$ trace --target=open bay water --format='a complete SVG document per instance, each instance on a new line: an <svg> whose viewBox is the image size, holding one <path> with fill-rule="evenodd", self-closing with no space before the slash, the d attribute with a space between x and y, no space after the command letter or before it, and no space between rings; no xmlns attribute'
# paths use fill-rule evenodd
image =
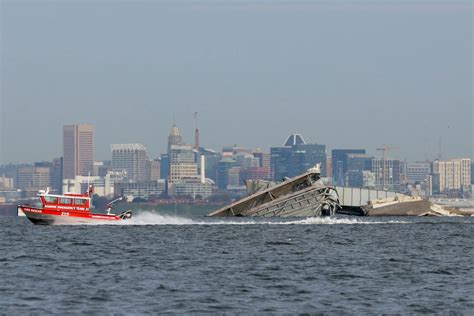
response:
<svg viewBox="0 0 474 316"><path fill-rule="evenodd" d="M231 314L284 314L307 313L351 314L410 313L471 314L474 309L474 217L424 218L402 217L358 218L352 217L292 219L272 218L188 218L142 213L122 225L35 226L25 218L0 217L0 314L144 314L148 313Z"/></svg>

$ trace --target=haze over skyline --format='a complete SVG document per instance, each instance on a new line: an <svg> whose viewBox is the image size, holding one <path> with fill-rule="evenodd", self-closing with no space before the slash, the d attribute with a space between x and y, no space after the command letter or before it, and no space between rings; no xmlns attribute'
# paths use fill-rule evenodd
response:
<svg viewBox="0 0 474 316"><path fill-rule="evenodd" d="M230 1L223 3L216 1L152 1L130 2L95 1L3 1L1 5L1 122L0 163L46 160L62 155L62 128L64 124L85 123L95 125L96 159L110 159L110 143L144 143L152 158L166 151L167 136L174 118L186 142L193 143L193 113L198 111L202 145L219 151L222 146L237 144L248 147L281 146L289 133L301 133L308 142L325 144L330 148L367 148L370 154L383 144L400 147L397 157L413 160L434 159L438 151L438 138L442 138L443 158L473 157L472 5L470 1L363 2L329 1Z"/></svg>

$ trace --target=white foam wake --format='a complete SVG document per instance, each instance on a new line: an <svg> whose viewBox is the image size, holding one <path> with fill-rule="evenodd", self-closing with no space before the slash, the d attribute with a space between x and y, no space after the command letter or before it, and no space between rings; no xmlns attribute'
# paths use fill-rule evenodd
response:
<svg viewBox="0 0 474 316"><path fill-rule="evenodd" d="M293 218L289 219L281 218L274 218L270 219L266 218L237 218L233 217L227 218L189 218L171 215L166 215L150 212L141 212L132 216L132 219L116 222L116 224L123 225L309 225L318 224L322 225L353 224L402 224L410 222L398 221L377 221L358 218L330 218L326 217L322 218L318 217L310 217L297 220Z"/></svg>

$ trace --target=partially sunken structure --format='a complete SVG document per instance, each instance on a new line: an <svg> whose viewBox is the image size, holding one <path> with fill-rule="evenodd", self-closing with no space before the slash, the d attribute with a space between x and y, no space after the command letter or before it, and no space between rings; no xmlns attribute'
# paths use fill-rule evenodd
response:
<svg viewBox="0 0 474 316"><path fill-rule="evenodd" d="M320 163L306 172L300 175L290 179L284 179L284 181L278 184L273 182L258 180L245 181L250 195L244 198L211 213L207 216L278 216L282 217L297 216L334 216L337 210L340 208L338 194L334 187L325 185L320 178Z"/></svg>

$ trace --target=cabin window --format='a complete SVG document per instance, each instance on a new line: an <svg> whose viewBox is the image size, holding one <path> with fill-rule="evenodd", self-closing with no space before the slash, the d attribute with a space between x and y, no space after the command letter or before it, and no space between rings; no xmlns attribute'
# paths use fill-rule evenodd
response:
<svg viewBox="0 0 474 316"><path fill-rule="evenodd" d="M75 205L82 205L82 206L86 205L86 199L75 199Z"/></svg>
<svg viewBox="0 0 474 316"><path fill-rule="evenodd" d="M58 200L58 198L57 197L45 196L44 198L47 203L56 204L57 204Z"/></svg>
<svg viewBox="0 0 474 316"><path fill-rule="evenodd" d="M68 205L72 204L72 199L70 198L60 198L60 204L68 204Z"/></svg>

